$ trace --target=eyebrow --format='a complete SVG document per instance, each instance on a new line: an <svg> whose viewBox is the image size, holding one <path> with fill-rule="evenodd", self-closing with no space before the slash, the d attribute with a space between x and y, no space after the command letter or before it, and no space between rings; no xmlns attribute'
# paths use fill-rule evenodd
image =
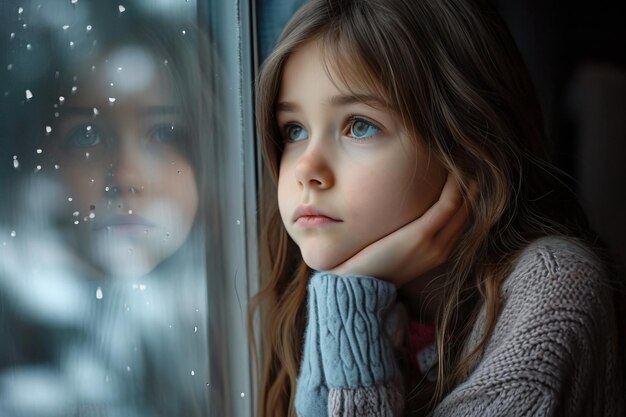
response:
<svg viewBox="0 0 626 417"><path fill-rule="evenodd" d="M141 112L144 114L149 116L154 115L159 115L182 114L182 110L180 106L170 105L159 105L155 106L151 106L141 107ZM88 116L94 116L94 108L98 108L99 112L102 109L95 106L88 107L84 106L68 106L63 108L63 113L67 115Z"/></svg>
<svg viewBox="0 0 626 417"><path fill-rule="evenodd" d="M385 109L389 107L388 104L375 95L365 94L340 94L331 97L328 101L329 104L334 107L340 107L355 104L364 104L377 109ZM276 104L275 112L288 112L297 110L300 107L295 103L287 101L282 101Z"/></svg>

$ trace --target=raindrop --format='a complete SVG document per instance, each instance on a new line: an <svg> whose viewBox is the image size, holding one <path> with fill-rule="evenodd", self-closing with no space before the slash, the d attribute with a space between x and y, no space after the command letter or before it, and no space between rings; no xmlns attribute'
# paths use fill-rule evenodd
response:
<svg viewBox="0 0 626 417"><path fill-rule="evenodd" d="M95 71L96 68L94 64L91 68L91 71Z"/></svg>
<svg viewBox="0 0 626 417"><path fill-rule="evenodd" d="M74 41L70 41L69 44L69 45L72 49L74 46Z"/></svg>
<svg viewBox="0 0 626 417"><path fill-rule="evenodd" d="M77 81L78 78L75 74L72 79L74 82Z"/></svg>
<svg viewBox="0 0 626 417"><path fill-rule="evenodd" d="M71 4L76 4L78 0L71 0Z"/></svg>
<svg viewBox="0 0 626 417"><path fill-rule="evenodd" d="M17 155L14 155L13 158L13 165L15 169L16 167L16 170L19 166L19 162L17 158Z"/></svg>
<svg viewBox="0 0 626 417"><path fill-rule="evenodd" d="M42 154L42 149L38 148L37 150L36 148L36 153L38 154Z"/></svg>
<svg viewBox="0 0 626 417"><path fill-rule="evenodd" d="M59 96L59 100L60 104L63 104L65 100L65 98L63 96Z"/></svg>
<svg viewBox="0 0 626 417"><path fill-rule="evenodd" d="M86 31L88 32L92 30L92 25L87 25L86 27Z"/></svg>
<svg viewBox="0 0 626 417"><path fill-rule="evenodd" d="M193 376L195 375L195 371L193 369L191 372L192 377Z"/></svg>
<svg viewBox="0 0 626 417"><path fill-rule="evenodd" d="M72 202L73 200L73 198L72 197L68 197L68 202Z"/></svg>
<svg viewBox="0 0 626 417"><path fill-rule="evenodd" d="M10 38L11 40L15 38L15 34L13 31L10 35Z"/></svg>
<svg viewBox="0 0 626 417"><path fill-rule="evenodd" d="M32 45L30 43L26 45L26 49L29 51L33 50L32 49Z"/></svg>
<svg viewBox="0 0 626 417"><path fill-rule="evenodd" d="M166 60L168 59L164 60L164 65L168 65L168 60Z"/></svg>
<svg viewBox="0 0 626 417"><path fill-rule="evenodd" d="M129 366L127 366L126 369L129 373L131 371L131 367Z"/></svg>
<svg viewBox="0 0 626 417"><path fill-rule="evenodd" d="M10 234L11 237L16 237L16 231L14 230L12 230Z"/></svg>
<svg viewBox="0 0 626 417"><path fill-rule="evenodd" d="M76 219L74 222L75 225L78 225L79 223L78 219L77 221Z"/></svg>
<svg viewBox="0 0 626 417"><path fill-rule="evenodd" d="M45 129L47 135L49 135L52 131L52 130L51 126L46 126Z"/></svg>
<svg viewBox="0 0 626 417"><path fill-rule="evenodd" d="M100 300L101 299L103 298L103 292L101 288L101 287L98 286L96 290L96 298Z"/></svg>
<svg viewBox="0 0 626 417"><path fill-rule="evenodd" d="M54 79L59 79L60 75L60 72L58 71L56 71L54 77L56 78Z"/></svg>
<svg viewBox="0 0 626 417"><path fill-rule="evenodd" d="M237 225L240 225L241 223L240 219L239 221L238 219L236 222Z"/></svg>
<svg viewBox="0 0 626 417"><path fill-rule="evenodd" d="M86 159L89 159L90 155L89 152L86 152L85 155Z"/></svg>
<svg viewBox="0 0 626 417"><path fill-rule="evenodd" d="M10 71L12 69L13 65L12 64L8 64L7 67L8 70Z"/></svg>
<svg viewBox="0 0 626 417"><path fill-rule="evenodd" d="M111 189L107 186L105 188L106 193L107 192Z"/></svg>
<svg viewBox="0 0 626 417"><path fill-rule="evenodd" d="M132 214L133 212L134 211L130 210L129 209L128 214Z"/></svg>
<svg viewBox="0 0 626 417"><path fill-rule="evenodd" d="M57 119L59 117L59 113L57 112L55 112L54 115Z"/></svg>
<svg viewBox="0 0 626 417"><path fill-rule="evenodd" d="M28 88L25 92L26 99L29 100L33 97L33 95L31 91Z"/></svg>
<svg viewBox="0 0 626 417"><path fill-rule="evenodd" d="M198 327L196 326L194 326L194 333L197 333L198 329Z"/></svg>
<svg viewBox="0 0 626 417"><path fill-rule="evenodd" d="M22 26L23 29L26 29L27 28L27 24L25 22Z"/></svg>
<svg viewBox="0 0 626 417"><path fill-rule="evenodd" d="M123 67L117 67L117 71L122 71L123 69Z"/></svg>
<svg viewBox="0 0 626 417"><path fill-rule="evenodd" d="M64 31L68 29L69 29L70 26L66 24L67 25L63 25L62 28Z"/></svg>
<svg viewBox="0 0 626 417"><path fill-rule="evenodd" d="M60 167L58 164L55 164L54 167L57 171Z"/></svg>
<svg viewBox="0 0 626 417"><path fill-rule="evenodd" d="M243 392L240 394L241 398L244 398L245 397L245 393Z"/></svg>
<svg viewBox="0 0 626 417"><path fill-rule="evenodd" d="M93 179L91 179L90 182L93 183L96 181Z"/></svg>
<svg viewBox="0 0 626 417"><path fill-rule="evenodd" d="M186 31L184 30L182 30L182 35L186 35Z"/></svg>
<svg viewBox="0 0 626 417"><path fill-rule="evenodd" d="M22 7L19 7L18 10L18 14L22 14L24 10Z"/></svg>
<svg viewBox="0 0 626 417"><path fill-rule="evenodd" d="M77 86L72 86L71 90L72 94L75 94L77 90Z"/></svg>
<svg viewBox="0 0 626 417"><path fill-rule="evenodd" d="M112 97L109 97L108 99L111 105L112 104L116 101L116 98Z"/></svg>
<svg viewBox="0 0 626 417"><path fill-rule="evenodd" d="M93 109L93 115L96 116L100 113L99 112L97 108L95 106Z"/></svg>
<svg viewBox="0 0 626 417"><path fill-rule="evenodd" d="M118 8L119 12L122 13L127 9L122 5L119 5Z"/></svg>
<svg viewBox="0 0 626 417"><path fill-rule="evenodd" d="M80 213L78 212L80 211L75 211L74 213L73 211L73 216L76 217L78 217Z"/></svg>
<svg viewBox="0 0 626 417"><path fill-rule="evenodd" d="M114 83L112 82L109 84L112 88L114 85Z"/></svg>
<svg viewBox="0 0 626 417"><path fill-rule="evenodd" d="M139 286L139 290L141 291L145 291L147 287L145 284L140 284Z"/></svg>
<svg viewBox="0 0 626 417"><path fill-rule="evenodd" d="M42 168L42 166L41 165L37 165L35 171L36 172L40 171Z"/></svg>

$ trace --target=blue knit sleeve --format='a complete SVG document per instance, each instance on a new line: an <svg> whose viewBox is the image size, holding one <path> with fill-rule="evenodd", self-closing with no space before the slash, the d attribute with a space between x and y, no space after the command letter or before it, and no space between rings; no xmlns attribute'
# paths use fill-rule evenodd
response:
<svg viewBox="0 0 626 417"><path fill-rule="evenodd" d="M384 330L385 314L395 299L395 287L391 284L374 278L359 276L342 277L328 273L315 273L311 278L308 289L308 322L305 334L304 349L295 402L297 413L302 417L338 416L349 415L370 416L395 415L402 398L394 382L399 376L391 344Z"/></svg>

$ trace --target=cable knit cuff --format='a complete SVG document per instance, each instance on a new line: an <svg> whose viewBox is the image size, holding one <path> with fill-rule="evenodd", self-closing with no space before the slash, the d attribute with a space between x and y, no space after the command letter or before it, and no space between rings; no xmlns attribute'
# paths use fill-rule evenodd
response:
<svg viewBox="0 0 626 417"><path fill-rule="evenodd" d="M320 350L323 370L329 388L355 388L382 384L393 379L397 373L393 351L383 327L386 311L392 304L395 299L396 291L394 285L384 281L368 277L360 276L341 277L330 273L314 273L309 284L309 314L314 315L319 329L319 344L315 343L306 347Z"/></svg>

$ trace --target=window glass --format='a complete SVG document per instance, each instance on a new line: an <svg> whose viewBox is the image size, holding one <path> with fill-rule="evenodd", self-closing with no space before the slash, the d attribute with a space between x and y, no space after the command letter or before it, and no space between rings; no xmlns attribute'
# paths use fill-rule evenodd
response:
<svg viewBox="0 0 626 417"><path fill-rule="evenodd" d="M244 139L244 112L238 32L241 28L236 6L189 0L142 0L111 2L82 0L0 1L0 188L3 201L0 206L0 416L223 416L241 408L248 413L249 374L242 301L248 298L248 263L255 263L245 244L247 234L256 233L247 222L255 207L243 204L251 189L236 176L246 174L239 152ZM236 175L229 177L222 169L229 160ZM235 31L234 35L215 25L216 21Z"/></svg>

